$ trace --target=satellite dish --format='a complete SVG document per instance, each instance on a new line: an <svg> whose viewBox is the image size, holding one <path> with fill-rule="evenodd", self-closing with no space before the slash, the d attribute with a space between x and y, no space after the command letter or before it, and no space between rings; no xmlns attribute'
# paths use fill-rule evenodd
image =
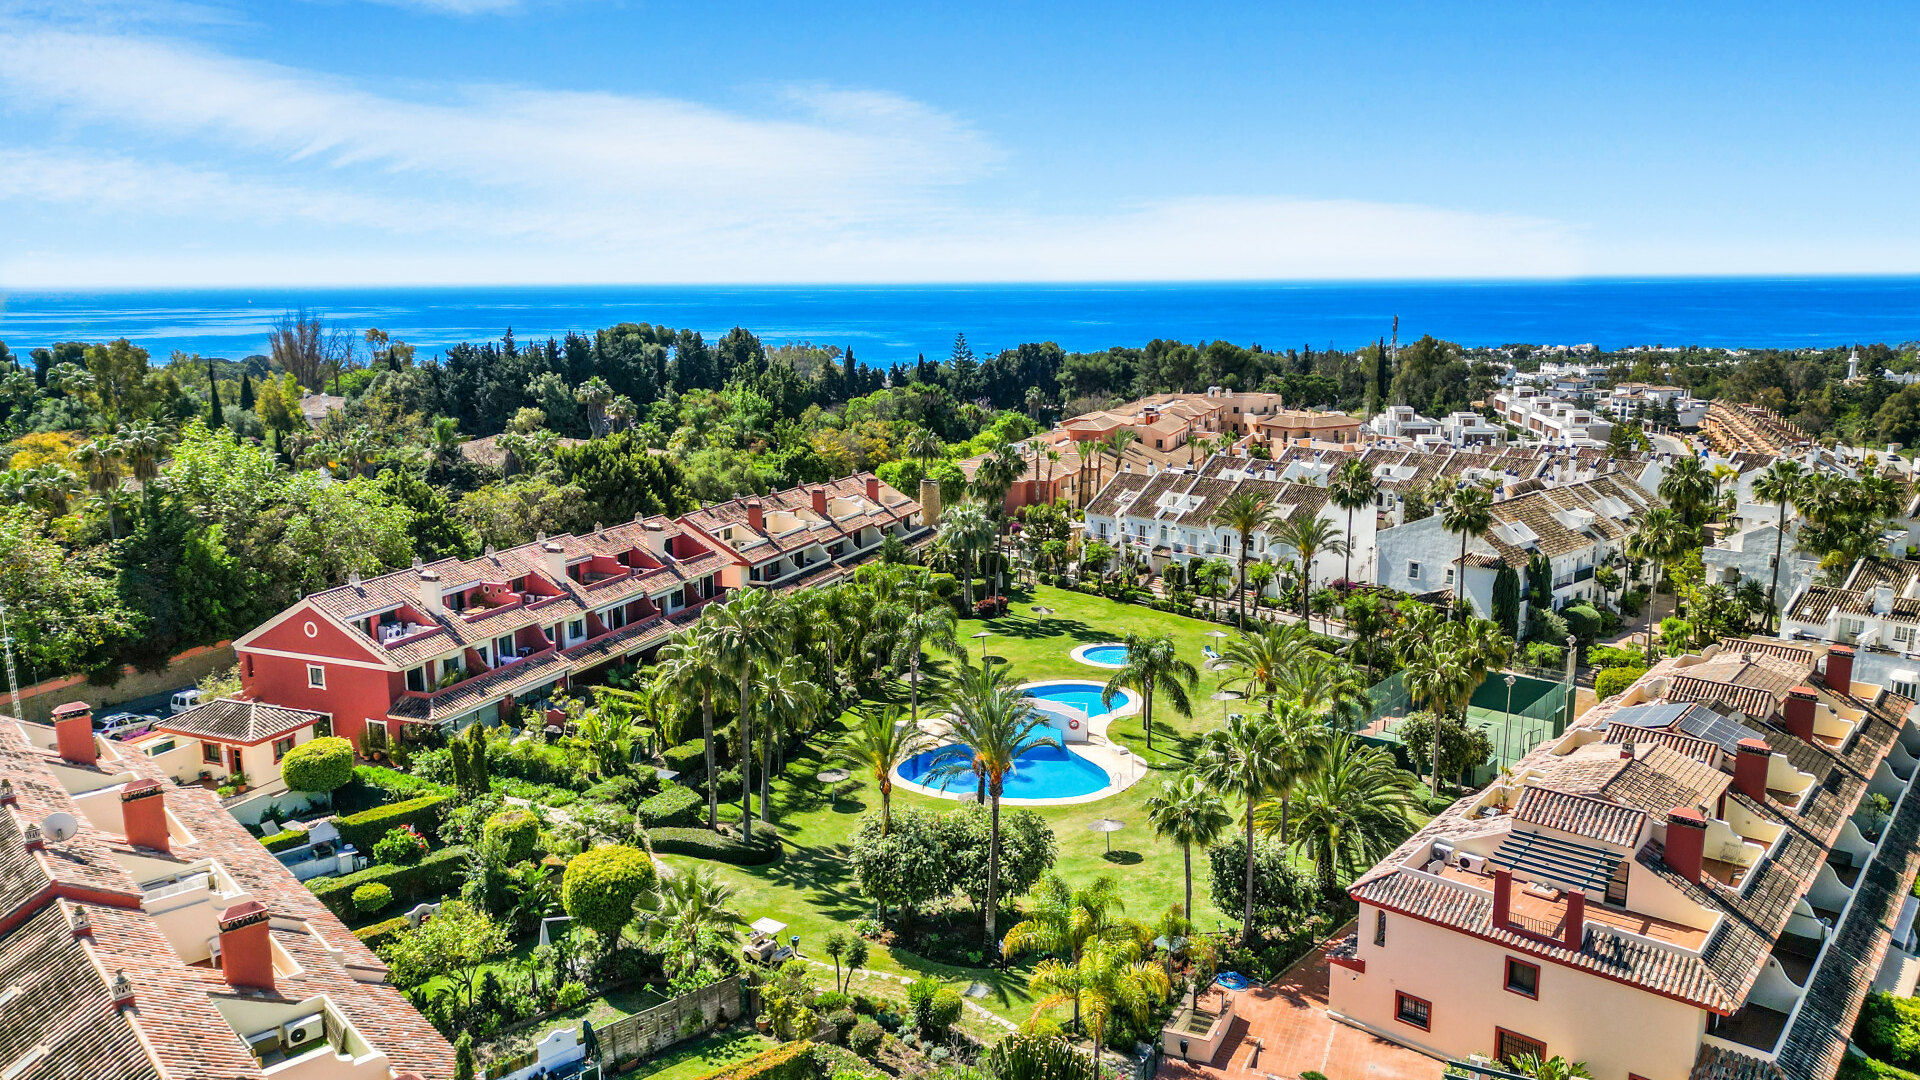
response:
<svg viewBox="0 0 1920 1080"><path fill-rule="evenodd" d="M41 824L41 832L46 839L55 842L64 842L76 834L78 826L78 820L73 814L62 811L57 811L48 815Z"/></svg>

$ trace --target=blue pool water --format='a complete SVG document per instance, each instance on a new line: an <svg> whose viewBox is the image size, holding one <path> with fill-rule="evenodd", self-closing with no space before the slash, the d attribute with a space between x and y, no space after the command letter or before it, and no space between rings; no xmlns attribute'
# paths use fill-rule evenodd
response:
<svg viewBox="0 0 1920 1080"><path fill-rule="evenodd" d="M1018 759L1004 784L1002 799L1042 799L1065 798L1091 794L1109 786L1112 781L1104 769L1069 750L1056 746L1037 746ZM971 772L949 777L940 785L929 784L925 777L938 766L950 760L964 762L969 760L969 751L956 744L949 744L917 755L900 766L898 772L903 780L934 786L940 791L965 792L977 784Z"/></svg>
<svg viewBox="0 0 1920 1080"><path fill-rule="evenodd" d="M1120 644L1102 644L1085 649L1080 655L1090 663L1120 665L1126 663L1127 651L1125 646Z"/></svg>
<svg viewBox="0 0 1920 1080"><path fill-rule="evenodd" d="M1031 688L1026 691L1027 696L1042 701L1067 705L1091 717L1102 716L1114 709L1122 708L1131 698L1131 691L1116 692L1111 708L1103 702L1104 683L1073 681ZM1114 646L1124 654L1124 646Z"/></svg>

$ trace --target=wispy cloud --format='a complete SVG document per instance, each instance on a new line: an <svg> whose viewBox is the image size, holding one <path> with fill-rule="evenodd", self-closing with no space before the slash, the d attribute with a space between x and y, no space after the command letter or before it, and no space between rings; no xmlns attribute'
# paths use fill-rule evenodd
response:
<svg viewBox="0 0 1920 1080"><path fill-rule="evenodd" d="M774 88L754 109L729 109L673 98L476 83L370 88L324 74L239 57L135 28L107 29L26 19L0 26L13 55L33 56L39 69L88 73L84 79L0 79L0 109L46 120L58 138L0 149L0 204L128 214L119 251L12 253L0 267L12 283L130 281L140 272L179 282L358 280L824 281L1549 275L1579 270L1580 236L1554 221L1355 201L1193 197L1149 203L1014 211L995 202L984 181L1020 165L966 119L891 92L811 83ZM202 253L169 263L163 240L170 226L194 225ZM451 0L438 6L486 7L486 0Z"/></svg>

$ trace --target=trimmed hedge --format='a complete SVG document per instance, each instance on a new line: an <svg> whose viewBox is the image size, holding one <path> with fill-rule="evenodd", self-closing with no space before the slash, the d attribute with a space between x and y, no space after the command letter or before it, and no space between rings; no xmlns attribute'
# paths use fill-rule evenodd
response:
<svg viewBox="0 0 1920 1080"><path fill-rule="evenodd" d="M363 854L371 854L373 845L393 829L411 825L430 842L437 838L440 824L448 810L449 796L442 794L432 794L333 819L343 841L351 844Z"/></svg>
<svg viewBox="0 0 1920 1080"><path fill-rule="evenodd" d="M312 891L328 908L343 919L352 917L352 892L360 886L375 883L383 884L390 888L396 900L411 901L426 897L440 897L456 889L464 877L470 860L470 850L463 846L450 846L430 853L418 863L409 866L375 865L345 876L315 879L310 885Z"/></svg>
<svg viewBox="0 0 1920 1080"><path fill-rule="evenodd" d="M1603 669L1596 675L1594 691L1597 700L1603 701L1627 689L1643 675L1647 669L1636 666L1623 666Z"/></svg>
<svg viewBox="0 0 1920 1080"><path fill-rule="evenodd" d="M673 786L641 802L635 809L635 821L643 828L671 827L691 825L698 821L706 805L702 794L689 787Z"/></svg>
<svg viewBox="0 0 1920 1080"><path fill-rule="evenodd" d="M261 843L269 852L276 852L304 845L309 841L305 830L297 829L286 829L279 833L261 839Z"/></svg>
<svg viewBox="0 0 1920 1080"><path fill-rule="evenodd" d="M389 943L400 934L411 928L409 921L404 915L376 923L370 924L354 931L355 936L371 949Z"/></svg>
<svg viewBox="0 0 1920 1080"><path fill-rule="evenodd" d="M757 866L772 862L780 855L780 848L775 830L756 822L753 843L749 845L734 837L723 836L703 828L681 827L653 829L648 834L650 845L656 854L675 854L715 860L739 866Z"/></svg>
<svg viewBox="0 0 1920 1080"><path fill-rule="evenodd" d="M371 915L391 905L393 898L391 888L384 883L374 882L358 886L351 895L351 901L356 913L362 916Z"/></svg>
<svg viewBox="0 0 1920 1080"><path fill-rule="evenodd" d="M432 794L452 795L452 787L410 773L383 766L360 764L353 769L353 786L384 793L383 803L400 798L413 798ZM346 797L344 792L335 798Z"/></svg>
<svg viewBox="0 0 1920 1080"><path fill-rule="evenodd" d="M661 754L666 767L679 773L683 781L692 778L696 778L705 773L705 739L694 739L668 749Z"/></svg>

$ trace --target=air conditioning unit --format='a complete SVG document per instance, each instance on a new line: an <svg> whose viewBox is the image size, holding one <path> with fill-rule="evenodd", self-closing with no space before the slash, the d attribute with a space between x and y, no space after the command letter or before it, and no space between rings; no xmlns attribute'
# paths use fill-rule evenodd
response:
<svg viewBox="0 0 1920 1080"><path fill-rule="evenodd" d="M1464 852L1454 856L1454 865L1463 870L1473 873L1484 873L1487 860L1484 856Z"/></svg>
<svg viewBox="0 0 1920 1080"><path fill-rule="evenodd" d="M1443 842L1435 842L1432 846L1432 857L1443 861L1450 860L1454 853L1453 845Z"/></svg>
<svg viewBox="0 0 1920 1080"><path fill-rule="evenodd" d="M284 1045L290 1052L306 1048L325 1041L326 1037L324 1014L316 1013L283 1024L280 1029Z"/></svg>
<svg viewBox="0 0 1920 1080"><path fill-rule="evenodd" d="M282 1044L281 1033L279 1029L270 1029L245 1038L250 1053L257 1059L262 1059L268 1054L279 1050Z"/></svg>

